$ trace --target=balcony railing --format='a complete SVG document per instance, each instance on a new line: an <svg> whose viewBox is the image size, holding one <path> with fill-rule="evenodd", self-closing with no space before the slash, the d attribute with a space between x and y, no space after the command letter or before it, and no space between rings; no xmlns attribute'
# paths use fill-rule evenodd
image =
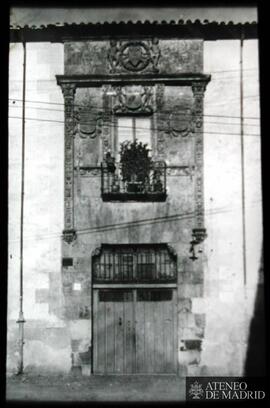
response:
<svg viewBox="0 0 270 408"><path fill-rule="evenodd" d="M134 174L129 181L123 179L122 168L121 163L115 163L114 167L112 168L105 163L102 163L101 168L101 192L103 201L155 201L166 201L166 163L162 161L156 161L151 163L149 172L146 177L142 180Z"/></svg>

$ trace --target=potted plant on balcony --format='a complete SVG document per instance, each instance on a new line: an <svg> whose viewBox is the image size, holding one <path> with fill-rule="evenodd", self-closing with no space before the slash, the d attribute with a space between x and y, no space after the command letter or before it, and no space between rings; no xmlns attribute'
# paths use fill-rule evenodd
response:
<svg viewBox="0 0 270 408"><path fill-rule="evenodd" d="M145 186L149 183L149 177L152 161L151 157L149 155L149 149L147 148L147 144L144 144L136 139L135 141L126 141L120 144L120 161L121 165L122 177L123 181L127 183L127 191L136 193L138 192L142 192L145 190Z"/></svg>

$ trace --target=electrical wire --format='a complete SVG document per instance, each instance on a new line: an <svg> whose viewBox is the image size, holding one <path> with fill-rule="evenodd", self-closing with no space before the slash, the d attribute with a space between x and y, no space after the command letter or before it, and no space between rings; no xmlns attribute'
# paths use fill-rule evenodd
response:
<svg viewBox="0 0 270 408"><path fill-rule="evenodd" d="M236 98L228 99L226 99L226 101L219 103L208 103L207 106L218 106L221 104L223 104L234 101L239 101L239 99L237 96ZM27 107L27 109L31 109L44 110L59 112L64 112L64 108L63 110L57 109L44 108L29 106L31 107ZM102 111L96 107L91 107L87 109L84 109L84 112L87 112L89 109L89 112L96 111L100 111L98 112ZM244 99L255 98L259 98L259 95L248 95L244 96ZM172 111L166 110L159 110L158 113L169 113ZM21 108L21 106L14 106L14 104L10 104L9 107L12 108ZM105 112L104 109L102 110L106 115L106 110ZM109 112L111 111L107 110L109 114ZM75 105L78 106L80 105Z"/></svg>
<svg viewBox="0 0 270 408"><path fill-rule="evenodd" d="M45 119L32 118L26 117L25 120L29 120L41 122L46 122L59 123L63 124L66 122L62 121ZM208 134L225 135L236 136L240 136L240 133L223 132L219 132L203 131L204 134ZM165 129L158 128L154 129L150 127L151 128L140 127L136 127L136 129L145 130L150 130L165 131ZM252 136L257 137L261 137L261 134L245 133L245 136L249 137ZM131 127L129 126L119 125L118 128L122 128L131 129ZM21 121L21 117L11 116L8 117L11 119L20 119ZM115 125L108 122L107 126L112 127Z"/></svg>
<svg viewBox="0 0 270 408"><path fill-rule="evenodd" d="M219 122L211 121L204 121L205 124L214 124L223 125L227 125L232 126L240 124L238 123L223 122L217 121ZM29 107L26 109L41 110L48 110L52 112L65 112L62 110L46 108L33 107ZM247 126L256 127L260 127L260 125L258 124L250 124L246 123L245 125ZM87 123L96 123L96 121L94 120L88 120ZM21 109L21 106L11 106L9 107L14 108Z"/></svg>
<svg viewBox="0 0 270 408"><path fill-rule="evenodd" d="M63 103L51 102L39 101L35 101L27 100L24 102L29 103L35 103L53 105L58 105L65 106L65 104ZM110 110L105 110L100 107L96 106L98 105L94 105L89 108L86 110L93 111L97 111L106 114L110 113ZM210 115L204 114L203 116L215 117L232 118L241 118L240 116L216 115ZM249 119L260 120L260 117L251 117L247 116L243 118L245 119ZM81 107L85 108L85 105L79 104L72 104L72 107ZM22 102L22 100L20 99L13 98L9 98L9 101L15 101ZM169 110L160 110L159 113L170 113L173 111ZM253 94L252 97L254 96Z"/></svg>
<svg viewBox="0 0 270 408"><path fill-rule="evenodd" d="M166 222L173 222L191 219L195 216L195 212L191 211L180 214L175 214L163 216L152 218L147 218L136 220L98 226L91 227L87 228L80 228L76 229L76 234L81 235L95 233L105 233L111 231L133 227L135 228L138 227L156 224ZM207 210L204 212L205 216L209 216L216 215L233 212L240 210L242 206L236 206L229 205L225 206ZM41 240L54 239L62 237L62 234L56 233L50 234L37 234L40 236L32 235L25 236L25 240ZM257 207L257 205L262 203L262 200L254 200L249 203L249 207L254 207L254 203ZM8 242L13 243L20 242L20 239L12 239Z"/></svg>

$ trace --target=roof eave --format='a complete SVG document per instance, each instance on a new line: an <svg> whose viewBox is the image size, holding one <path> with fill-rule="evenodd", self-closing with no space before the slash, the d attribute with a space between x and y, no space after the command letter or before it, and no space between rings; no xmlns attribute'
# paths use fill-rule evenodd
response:
<svg viewBox="0 0 270 408"><path fill-rule="evenodd" d="M25 42L55 42L76 41L94 38L109 38L115 36L128 37L137 36L141 36L145 37L149 36L182 38L201 38L205 40L230 39L239 39L243 34L245 39L251 39L258 38L258 26L257 22L236 23L230 22L202 22L198 21L190 22L166 23L144 23L138 22L134 23L128 22L96 24L66 24L62 26L52 25L48 25L41 28L31 27L26 26L17 28L11 27L10 32L10 42L22 42L23 38Z"/></svg>

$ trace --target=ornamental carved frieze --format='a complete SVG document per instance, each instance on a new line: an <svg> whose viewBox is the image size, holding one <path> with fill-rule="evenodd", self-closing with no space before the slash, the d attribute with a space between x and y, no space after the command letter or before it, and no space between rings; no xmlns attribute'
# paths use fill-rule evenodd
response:
<svg viewBox="0 0 270 408"><path fill-rule="evenodd" d="M159 70L158 65L161 53L159 46L159 40L156 38L154 38L150 41L118 41L114 39L110 41L110 46L108 54L108 58L110 70L111 73L126 72L134 72L134 73L143 71L157 73Z"/></svg>
<svg viewBox="0 0 270 408"><path fill-rule="evenodd" d="M130 86L118 87L115 89L116 93L114 100L113 107L113 113L153 113L153 90L151 86L143 86L139 85L137 86Z"/></svg>

